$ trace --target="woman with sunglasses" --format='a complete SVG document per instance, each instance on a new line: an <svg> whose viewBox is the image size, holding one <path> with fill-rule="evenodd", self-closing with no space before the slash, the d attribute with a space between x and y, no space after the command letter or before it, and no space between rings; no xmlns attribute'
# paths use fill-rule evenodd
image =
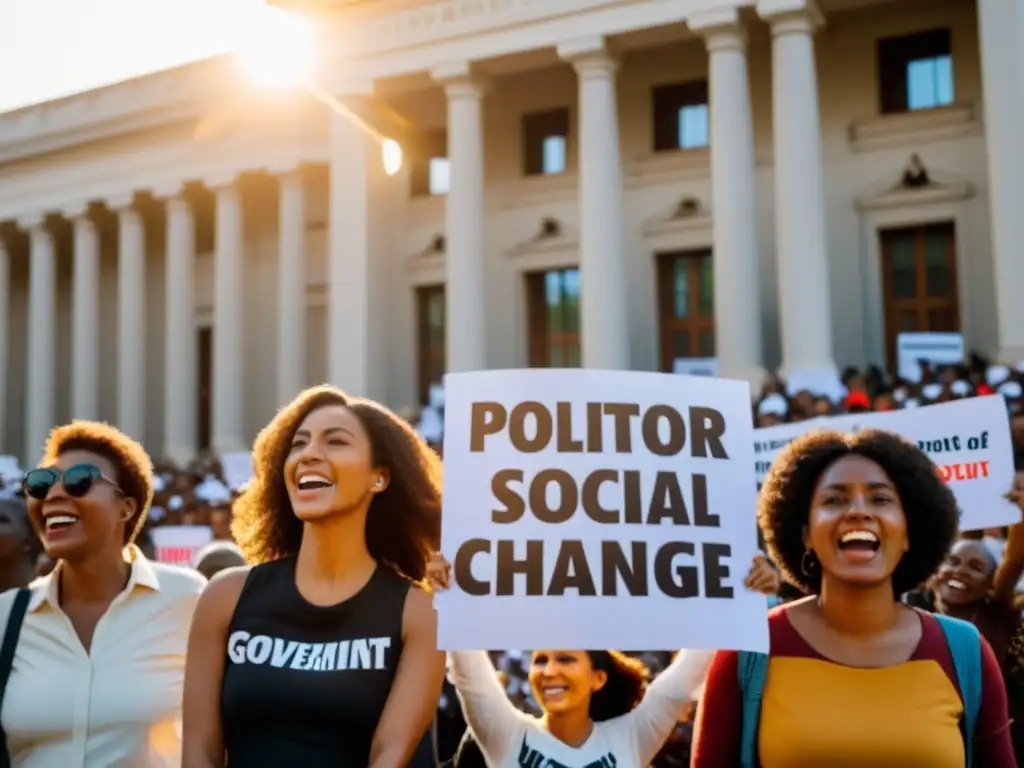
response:
<svg viewBox="0 0 1024 768"><path fill-rule="evenodd" d="M281 410L257 438L253 452L254 477L234 505L233 533L253 568L233 568L217 574L200 600L189 645L184 701L184 768L255 768L287 766L306 768L405 768L417 753L431 755L428 730L436 710L444 675L444 657L436 645L436 619L430 595L414 582L422 580L440 529L441 467L439 458L410 426L379 404L325 386L308 389Z"/></svg>
<svg viewBox="0 0 1024 768"><path fill-rule="evenodd" d="M52 430L41 465L26 474L23 483L31 522L57 566L50 575L32 584L0 718L12 766L80 766L84 768L180 766L180 711L188 630L205 579L193 572L149 562L133 543L145 520L153 493L151 462L143 447L111 426L92 422L75 422ZM6 626L17 592L0 595L0 627Z"/></svg>

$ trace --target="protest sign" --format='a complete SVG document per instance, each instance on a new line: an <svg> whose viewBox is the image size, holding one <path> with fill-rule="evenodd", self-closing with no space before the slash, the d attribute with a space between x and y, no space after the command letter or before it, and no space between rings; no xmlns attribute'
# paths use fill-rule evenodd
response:
<svg viewBox="0 0 1024 768"><path fill-rule="evenodd" d="M862 413L820 418L755 430L755 465L758 489L768 472L775 455L796 438L810 431L821 428L847 432L870 428L886 430L899 434L919 446L935 463L939 474L950 486L962 510L961 530L973 530L1010 525L1021 521L1019 508L1004 498L1014 481L1013 455L1007 410L1002 396L989 396L955 401L907 410Z"/></svg>
<svg viewBox="0 0 1024 768"><path fill-rule="evenodd" d="M156 526L151 530L150 535L156 554L157 560L162 563L191 567L196 554L213 540L212 529L208 526Z"/></svg>
<svg viewBox="0 0 1024 768"><path fill-rule="evenodd" d="M742 587L757 549L754 519L753 433L747 383L706 378L618 371L528 370L452 374L445 379L445 475L442 549L454 569L452 589L437 596L440 647L446 650L532 648L626 648L636 650L683 648L768 650L766 598Z"/></svg>

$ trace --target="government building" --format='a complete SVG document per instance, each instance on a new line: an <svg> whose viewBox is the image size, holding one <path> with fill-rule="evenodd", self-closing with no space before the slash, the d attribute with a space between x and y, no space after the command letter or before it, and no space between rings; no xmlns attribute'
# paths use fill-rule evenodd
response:
<svg viewBox="0 0 1024 768"><path fill-rule="evenodd" d="M311 90L261 91L227 55L0 115L0 452L35 462L50 426L75 418L107 419L143 441L154 456L186 461L204 449L243 451L279 406L308 384L327 381L405 412L418 408L444 372L545 365L672 371L688 358L715 359L719 374L756 381L767 371L826 373L848 365L893 365L898 332L957 331L968 348L1016 364L1024 353L1024 5L1014 0L301 0L276 4L315 21L316 63ZM381 151L395 141L403 150L402 170L384 167Z"/></svg>

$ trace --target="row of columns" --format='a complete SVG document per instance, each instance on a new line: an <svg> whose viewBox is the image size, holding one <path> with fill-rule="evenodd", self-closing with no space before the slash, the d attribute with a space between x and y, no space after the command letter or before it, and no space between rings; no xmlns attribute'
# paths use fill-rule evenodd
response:
<svg viewBox="0 0 1024 768"><path fill-rule="evenodd" d="M195 302L195 217L191 203L177 188L159 196L166 197L164 391L163 455L180 462L191 460L198 451L198 385ZM248 444L244 423L244 327L243 205L240 190L231 178L209 184L215 189L215 220L212 421L212 448L222 452L245 450ZM147 411L147 255L145 222L130 198L105 202L118 216L116 423L120 429L140 440L144 435ZM17 222L29 238L29 276L25 400L24 457L29 463L37 459L56 418L55 364L57 299L55 243L45 215ZM72 221L71 418L98 419L100 408L100 237L87 204L62 212ZM294 169L281 175L278 302L278 401L285 402L305 385L306 353L305 195L301 171ZM10 316L10 255L0 241L0 313ZM7 334L0 334L0 366L8 362ZM5 377L0 376L0 401L6 400Z"/></svg>
<svg viewBox="0 0 1024 768"><path fill-rule="evenodd" d="M784 369L834 372L820 132L813 34L820 21L813 6L800 3L762 2L759 11L772 25L777 247ZM687 22L705 40L710 58L711 175L713 184L716 347L722 374L756 381L764 376L757 226L754 143L745 34L737 9L696 13ZM572 64L578 76L582 358L584 367L614 369L631 368L628 331L626 230L615 80L617 65L601 37L593 37L558 46L558 55ZM484 252L482 82L464 65L435 71L433 77L444 85L448 100L448 153L451 177L446 219L447 341L448 371L487 369Z"/></svg>

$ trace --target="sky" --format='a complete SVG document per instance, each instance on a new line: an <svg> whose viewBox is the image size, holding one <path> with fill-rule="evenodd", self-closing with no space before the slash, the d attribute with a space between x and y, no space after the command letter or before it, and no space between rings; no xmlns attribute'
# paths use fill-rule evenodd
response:
<svg viewBox="0 0 1024 768"><path fill-rule="evenodd" d="M0 26L3 30L0 46L0 113L39 102L47 101L221 53L234 47L239 20L263 4L263 0L0 0Z"/></svg>

